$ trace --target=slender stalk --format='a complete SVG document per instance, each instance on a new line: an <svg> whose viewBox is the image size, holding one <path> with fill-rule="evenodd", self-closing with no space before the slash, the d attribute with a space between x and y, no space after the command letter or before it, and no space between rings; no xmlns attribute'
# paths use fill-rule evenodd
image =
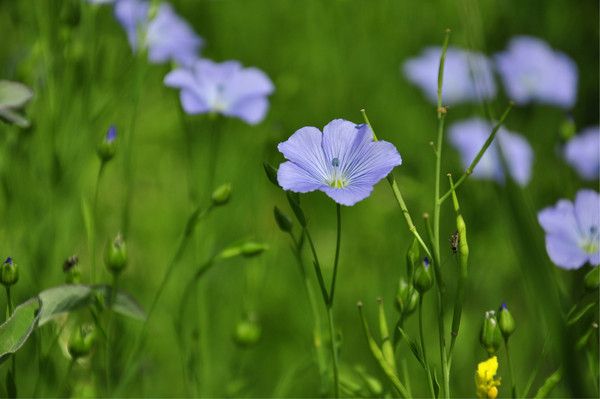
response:
<svg viewBox="0 0 600 399"><path fill-rule="evenodd" d="M427 360L426 349L423 327L423 311L422 313L423 305L423 295L420 295L419 298L418 310L419 316L419 330L420 342L421 350L426 370L427 377L428 381L428 385L430 392L432 398L435 398L435 392L434 388L430 369L429 364Z"/></svg>
<svg viewBox="0 0 600 399"><path fill-rule="evenodd" d="M435 270L438 302L438 325L439 345L443 379L444 385L444 394L446 398L450 397L449 379L445 338L443 299L443 282L440 267L441 263L440 248L440 203L438 200L440 193L440 182L443 141L444 124L447 111L442 102L442 94L444 70L445 60L451 31L447 28L442 48L438 72L437 99L437 117L438 121L437 136L437 142L435 150L436 161L435 172L435 190L434 199L433 232L434 270Z"/></svg>
<svg viewBox="0 0 600 399"><path fill-rule="evenodd" d="M336 280L337 276L339 259L340 250L341 234L341 205L336 203L337 226L336 245L333 273L329 293L329 298L328 302L331 306L333 304L335 289Z"/></svg>
<svg viewBox="0 0 600 399"><path fill-rule="evenodd" d="M485 142L477 154L475 158L471 163L462 176L458 179L454 185L454 190L458 188L466 179L466 178L472 174L475 168L483 156L485 152L489 147L493 141L498 131L503 124L505 120L510 112L513 106L511 101L508 106L502 115ZM440 197L436 201L441 205L447 198L451 196L453 190L450 189Z"/></svg>
<svg viewBox="0 0 600 399"><path fill-rule="evenodd" d="M93 205L92 204L93 223L93 227L92 248L91 271L91 284L96 284L96 268L97 246L96 239L98 236L98 212L97 210L98 206L99 188L101 180L106 163L104 160L101 160L96 179L95 183Z"/></svg>
<svg viewBox="0 0 600 399"><path fill-rule="evenodd" d="M328 299L326 303L331 345L333 367L334 389L334 394L336 398L340 397L339 371L338 368L338 356L337 352L335 330L332 311L338 267L341 241L341 206L336 203L337 227L337 231L336 246L331 286Z"/></svg>
<svg viewBox="0 0 600 399"><path fill-rule="evenodd" d="M511 398L514 399L517 397L516 393L516 389L515 376L510 354L508 339L504 340L507 359L507 361L509 368L509 378L511 382Z"/></svg>
<svg viewBox="0 0 600 399"><path fill-rule="evenodd" d="M7 318L8 318L13 315L12 314L14 309L13 308L12 298L10 288L10 286L6 285L5 284L5 288L7 299Z"/></svg>
<svg viewBox="0 0 600 399"><path fill-rule="evenodd" d="M105 359L106 363L105 368L105 375L106 381L107 395L110 395L111 391L111 343L110 343L113 318L113 312L112 308L116 298L118 287L118 274L113 272L113 281L111 286L109 300L107 308L108 310L106 330L105 349Z"/></svg>
<svg viewBox="0 0 600 399"><path fill-rule="evenodd" d="M7 319L11 317L14 309L13 306L11 293L9 285L5 285L5 289L7 298ZM16 387L16 353L11 354L11 369L12 379L15 386ZM16 392L16 388L15 389L15 394ZM16 398L16 393L15 396Z"/></svg>
<svg viewBox="0 0 600 399"><path fill-rule="evenodd" d="M328 305L327 308L327 312L329 328L331 345L332 359L333 377L334 387L334 397L339 399L340 395L339 375L338 364L338 358L336 344L335 333L335 329L333 319L332 310L332 306Z"/></svg>
<svg viewBox="0 0 600 399"><path fill-rule="evenodd" d="M427 246L424 242L417 230L413 222L404 200L400 191L397 183L392 173L387 176L387 180L391 187L394 195L402 212L410 232L414 236L430 258L432 258L431 252ZM369 127L373 133L374 140L377 141L378 140L376 135L369 120L365 110L361 109L362 116L365 122Z"/></svg>
<svg viewBox="0 0 600 399"><path fill-rule="evenodd" d="M304 228L304 232L309 242L309 244L313 257L313 264L314 268L321 291L322 297L325 304L328 304L329 297L322 273L321 268L313 241L308 228Z"/></svg>

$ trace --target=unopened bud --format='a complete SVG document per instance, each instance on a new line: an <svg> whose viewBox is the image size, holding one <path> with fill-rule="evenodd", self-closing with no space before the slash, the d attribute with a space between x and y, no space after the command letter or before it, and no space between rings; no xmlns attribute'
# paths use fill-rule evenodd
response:
<svg viewBox="0 0 600 399"><path fill-rule="evenodd" d="M485 312L485 317L481 328L480 335L480 342L484 348L490 356L494 355L498 350L502 342L502 336L496 317L495 312L492 310Z"/></svg>
<svg viewBox="0 0 600 399"><path fill-rule="evenodd" d="M246 257L252 257L260 255L263 252L268 249L268 246L264 244L250 241L245 243L241 246L241 254Z"/></svg>
<svg viewBox="0 0 600 399"><path fill-rule="evenodd" d="M90 325L83 325L73 331L69 340L68 345L68 350L73 359L76 359L87 356L91 351L94 345L96 338L96 333L95 329L93 325L89 324Z"/></svg>
<svg viewBox="0 0 600 399"><path fill-rule="evenodd" d="M227 204L231 196L232 187L230 183L226 183L216 188L213 192L211 197L213 205L218 206Z"/></svg>
<svg viewBox="0 0 600 399"><path fill-rule="evenodd" d="M584 278L584 282L585 288L591 291L597 289L600 285L600 267L593 267L586 275Z"/></svg>
<svg viewBox="0 0 600 399"><path fill-rule="evenodd" d="M259 324L254 320L249 319L240 321L236 326L235 331L233 338L235 343L242 347L246 348L255 345L259 340L261 336L261 328Z"/></svg>
<svg viewBox="0 0 600 399"><path fill-rule="evenodd" d="M419 298L419 293L412 285L408 284L404 278L399 279L399 286L397 291L395 304L398 311L401 315L407 316L414 312L417 306Z"/></svg>
<svg viewBox="0 0 600 399"><path fill-rule="evenodd" d="M274 217L279 228L284 232L289 232L293 229L292 228L293 225L291 219L281 211L278 207L274 207Z"/></svg>
<svg viewBox="0 0 600 399"><path fill-rule="evenodd" d="M497 319L499 328L505 340L508 340L509 336L516 330L516 325L514 319L512 315L508 309L506 304L504 302L498 311L498 315Z"/></svg>
<svg viewBox="0 0 600 399"><path fill-rule="evenodd" d="M65 280L67 284L79 284L81 280L81 271L79 265L79 261L77 255L73 255L66 259L63 265L63 271L65 274Z"/></svg>
<svg viewBox="0 0 600 399"><path fill-rule="evenodd" d="M0 282L5 286L9 286L13 285L17 282L19 278L19 274L18 265L14 263L11 257L8 257L5 261L0 267Z"/></svg>
<svg viewBox="0 0 600 399"><path fill-rule="evenodd" d="M426 256L424 259L415 270L413 284L421 296L426 292L432 287L433 283L433 277L429 259Z"/></svg>
<svg viewBox="0 0 600 399"><path fill-rule="evenodd" d="M117 274L121 272L126 267L127 261L127 248L125 243L120 233L119 233L113 241L107 245L105 252L104 259L106 266L111 273Z"/></svg>
<svg viewBox="0 0 600 399"><path fill-rule="evenodd" d="M412 279L414 271L417 268L421 261L420 251L420 247L417 239L414 239L411 245L407 250L406 259L407 275L409 279Z"/></svg>
<svg viewBox="0 0 600 399"><path fill-rule="evenodd" d="M107 162L113 158L116 152L117 146L117 132L115 126L111 126L108 130L104 138L98 147L97 150L98 155L102 162Z"/></svg>

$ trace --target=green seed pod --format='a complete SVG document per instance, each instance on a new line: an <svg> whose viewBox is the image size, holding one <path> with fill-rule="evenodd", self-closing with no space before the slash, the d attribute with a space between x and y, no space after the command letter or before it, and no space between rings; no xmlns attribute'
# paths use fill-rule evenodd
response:
<svg viewBox="0 0 600 399"><path fill-rule="evenodd" d="M411 314L415 311L418 304L419 297L419 293L413 286L408 284L404 278L400 278L399 283L398 291L397 291L395 304L398 311L401 315L407 316Z"/></svg>
<svg viewBox="0 0 600 399"><path fill-rule="evenodd" d="M276 206L274 208L274 217L276 222L278 226L282 231L287 233L291 232L293 224L290 218L286 215Z"/></svg>
<svg viewBox="0 0 600 399"><path fill-rule="evenodd" d="M12 286L18 281L19 277L19 273L18 264L14 263L11 257L8 257L5 261L0 267L0 282L5 286Z"/></svg>
<svg viewBox="0 0 600 399"><path fill-rule="evenodd" d="M485 316L480 332L480 343L488 353L491 356L495 354L498 350L502 343L502 336L496 317L495 312L493 310L485 312Z"/></svg>
<svg viewBox="0 0 600 399"><path fill-rule="evenodd" d="M600 267L593 267L586 275L584 279L584 284L586 289L592 291L596 289L600 286Z"/></svg>
<svg viewBox="0 0 600 399"><path fill-rule="evenodd" d="M63 267L63 271L65 275L65 280L67 284L79 284L81 280L81 271L79 265L79 261L77 255L73 255L65 260Z"/></svg>
<svg viewBox="0 0 600 399"><path fill-rule="evenodd" d="M241 248L241 252L242 256L248 257L252 257L260 255L263 252L268 249L268 246L264 244L250 241L243 244L242 244Z"/></svg>
<svg viewBox="0 0 600 399"><path fill-rule="evenodd" d="M213 192L211 198L212 202L214 206L221 206L226 204L229 202L231 195L232 187L230 183L226 183L216 188Z"/></svg>
<svg viewBox="0 0 600 399"><path fill-rule="evenodd" d="M236 326L233 338L235 343L241 347L246 348L255 345L259 340L261 336L261 328L259 324L254 320L247 319L239 322Z"/></svg>
<svg viewBox="0 0 600 399"><path fill-rule="evenodd" d="M407 251L406 256L406 261L407 275L410 281L412 279L415 268L417 268L420 263L421 259L420 252L420 247L418 242L416 238L415 238L410 246Z"/></svg>
<svg viewBox="0 0 600 399"><path fill-rule="evenodd" d="M509 336L516 330L516 325L514 319L512 315L509 311L506 304L504 302L500 308L498 312L498 318L497 316L498 324L499 328L505 340L508 340Z"/></svg>
<svg viewBox="0 0 600 399"><path fill-rule="evenodd" d="M127 262L127 248L125 243L120 233L119 233L113 241L106 246L104 257L105 264L108 270L112 273L117 274L123 271L126 266Z"/></svg>
<svg viewBox="0 0 600 399"><path fill-rule="evenodd" d="M115 156L117 147L117 134L115 126L111 126L107 132L104 138L100 144L97 149L97 153L99 157L102 162L107 162Z"/></svg>
<svg viewBox="0 0 600 399"><path fill-rule="evenodd" d="M469 252L467 237L467 232L466 225L463 218L461 214L458 214L456 221L458 236L458 252L460 256L461 264L461 269L463 266L463 262L465 269L467 263Z"/></svg>
<svg viewBox="0 0 600 399"><path fill-rule="evenodd" d="M433 277L429 259L426 256L423 261L417 266L415 270L413 282L414 286L421 296L431 288L433 284Z"/></svg>
<svg viewBox="0 0 600 399"><path fill-rule="evenodd" d="M94 345L96 338L96 332L94 326L90 324L86 324L81 326L73 331L70 337L68 344L68 350L73 359L76 359L87 356L91 351Z"/></svg>

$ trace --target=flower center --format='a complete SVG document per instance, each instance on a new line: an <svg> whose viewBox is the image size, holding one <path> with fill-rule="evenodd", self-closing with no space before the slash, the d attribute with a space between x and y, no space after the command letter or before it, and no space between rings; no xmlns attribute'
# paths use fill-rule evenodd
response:
<svg viewBox="0 0 600 399"><path fill-rule="evenodd" d="M348 184L348 180L342 173L339 169L340 162L338 157L332 159L331 163L333 167L330 178L328 180L328 185L331 187L340 189L345 188Z"/></svg>
<svg viewBox="0 0 600 399"><path fill-rule="evenodd" d="M597 252L599 248L598 243L598 236L599 232L597 228L593 225L590 229L588 239L584 241L581 245L581 247L586 253L591 254L595 253Z"/></svg>

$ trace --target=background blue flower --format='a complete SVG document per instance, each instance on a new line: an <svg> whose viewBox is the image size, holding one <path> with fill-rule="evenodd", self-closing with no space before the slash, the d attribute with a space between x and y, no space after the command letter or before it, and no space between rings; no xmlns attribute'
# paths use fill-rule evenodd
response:
<svg viewBox="0 0 600 399"><path fill-rule="evenodd" d="M585 129L579 134L570 139L565 148L565 158L570 165L575 169L581 177L587 180L594 180L600 177L600 126L593 126Z"/></svg>
<svg viewBox="0 0 600 399"><path fill-rule="evenodd" d="M565 108L572 108L576 101L578 76L577 66L571 58L562 52L554 51L547 43L540 39L526 36L517 36L510 41L507 50L495 56L497 68L502 78L507 95L518 104L526 104L530 102L536 102L550 104Z"/></svg>
<svg viewBox="0 0 600 399"><path fill-rule="evenodd" d="M553 207L546 208L538 213L538 220L547 235L545 239L547 252L551 259L556 265L568 269L579 268L587 262L596 267L600 262L600 195L593 190L583 189L578 192L574 203L567 200L561 200Z"/></svg>

